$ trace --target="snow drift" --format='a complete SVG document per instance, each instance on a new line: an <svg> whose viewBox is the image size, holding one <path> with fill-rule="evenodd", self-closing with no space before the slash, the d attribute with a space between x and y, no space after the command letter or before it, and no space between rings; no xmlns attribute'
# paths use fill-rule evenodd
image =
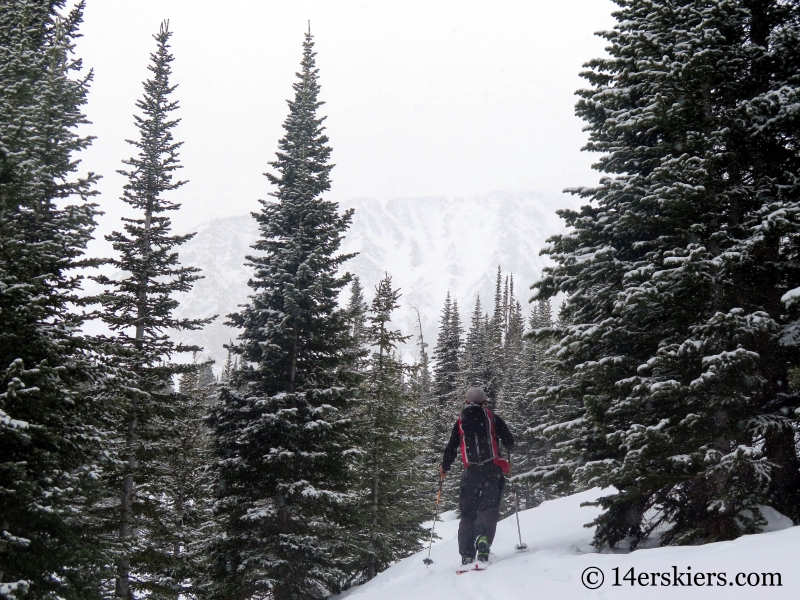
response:
<svg viewBox="0 0 800 600"><path fill-rule="evenodd" d="M579 506L601 495L599 488L548 502L519 514L523 539L530 548L525 552L516 552L517 532L514 516L500 522L492 549L495 556L486 571L454 574L460 563L455 536L459 522L453 513L445 513L435 529L443 538L434 545L431 557L435 562L428 568L422 563L426 550L397 563L369 582L339 596L348 600L529 600L535 598L558 600L577 598L674 598L678 593L684 598L796 598L800 592L800 575L795 565L800 544L800 527L793 527L789 519L769 509L764 511L770 523L765 533L742 537L733 541L686 547L668 547L625 552L599 553L590 545L594 530L583 526L599 514L599 508ZM581 582L585 571L590 585L600 580L586 570L593 567L603 572L604 583L592 591ZM780 586L777 576L769 577L774 585L762 585L763 574L780 574ZM683 573L674 585L664 586L661 574L667 575L670 583L676 580L674 573ZM754 583L758 574L758 586L747 586L747 575ZM630 573L637 579L633 585L624 577ZM614 586L616 575L620 585ZM652 587L653 578L659 585Z"/></svg>

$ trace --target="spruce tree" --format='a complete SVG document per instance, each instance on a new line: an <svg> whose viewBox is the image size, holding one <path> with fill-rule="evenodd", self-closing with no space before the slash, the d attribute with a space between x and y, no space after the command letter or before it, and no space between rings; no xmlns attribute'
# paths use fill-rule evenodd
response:
<svg viewBox="0 0 800 600"><path fill-rule="evenodd" d="M527 382L524 349L525 320L522 314L522 307L518 301L509 302L508 311L508 323L503 342L503 349L505 360L503 383L497 401L497 409L506 421L512 432L516 434L525 425L525 419L520 411L520 407L527 393ZM518 449L515 443L515 450Z"/></svg>
<svg viewBox="0 0 800 600"><path fill-rule="evenodd" d="M581 451L573 446L580 437L576 435L576 429L580 427L583 407L580 402L552 395L553 387L559 384L559 378L552 368L554 358L550 351L556 341L553 335L554 327L550 299L541 299L532 306L522 352L522 388L526 391L517 398L516 419L520 423L518 445L515 449L514 469L517 474L514 481L519 483L523 505L528 507L535 506L544 501L574 492L573 473L580 465Z"/></svg>
<svg viewBox="0 0 800 600"><path fill-rule="evenodd" d="M502 389L506 362L504 347L504 339L506 334L508 310L508 289L503 296L503 283L501 266L498 266L496 281L494 301L494 308L487 332L487 353L486 358L488 370L484 387L487 397L487 403L493 409L495 408Z"/></svg>
<svg viewBox="0 0 800 600"><path fill-rule="evenodd" d="M460 368L462 361L462 331L457 305L448 293L442 310L439 333L433 355L434 363L432 389L432 398L434 416L432 424L433 434L433 445L431 449L433 456L432 475L438 479L438 472L435 466L441 463L443 450L449 438L453 424L459 413L461 404L460 391L462 386ZM458 490L457 477L451 476L445 480L445 491L442 509L453 509L457 504Z"/></svg>
<svg viewBox="0 0 800 600"><path fill-rule="evenodd" d="M424 340L419 312L416 308L412 307L417 312L419 335L417 343L419 350L419 357L410 368L408 384L412 396L418 399L420 408L421 438L419 443L420 449L418 460L425 475L423 483L418 491L424 498L421 502L427 502L429 507L438 490L438 466L441 461L443 448L439 446L436 423L438 408L434 397L431 364L427 349L428 345Z"/></svg>
<svg viewBox="0 0 800 600"><path fill-rule="evenodd" d="M223 531L215 546L214 596L224 598L272 597L276 600L326 597L348 578L344 570L351 554L348 510L355 504L354 480L355 443L352 423L344 418L358 389L360 375L351 369L357 349L349 329L348 312L338 306L340 292L350 279L337 272L350 255L337 254L353 212L337 213L337 205L320 197L330 186L330 146L318 110L322 104L312 35L305 35L302 60L277 156L267 177L274 186L274 201L261 201L261 211L253 214L262 235L253 247L260 254L247 257L256 272L249 283L253 293L244 309L229 316L232 325L242 330L233 349L242 359L239 369L222 391L213 419L220 480L217 509Z"/></svg>
<svg viewBox="0 0 800 600"><path fill-rule="evenodd" d="M354 361L351 368L356 371L361 372L365 370L368 354L367 319L368 307L365 301L362 286L359 277L353 275L351 284L350 295L346 311L350 331L356 351L353 355Z"/></svg>
<svg viewBox="0 0 800 600"><path fill-rule="evenodd" d="M470 327L466 334L463 357L461 365L461 387L464 391L471 386L488 387L492 376L489 349L491 344L490 333L485 326L484 320L485 316L481 305L480 296L478 296L470 319Z"/></svg>
<svg viewBox="0 0 800 600"><path fill-rule="evenodd" d="M425 533L420 523L429 519L429 506L420 503L417 492L429 476L420 460L423 410L418 398L413 396L405 383L404 373L407 369L397 355L397 346L409 338L399 331L391 329L391 315L398 307L399 291L392 289L392 278L387 274L379 283L368 313L366 338L372 350L363 392L359 401L359 424L363 431L363 466L361 470L366 491L364 513L366 517L364 547L367 578L371 578L391 564L417 550Z"/></svg>
<svg viewBox="0 0 800 600"><path fill-rule="evenodd" d="M799 362L796 318L783 303L798 286L798 130L788 113L797 102L799 4L777 0L706 2L657 0L645 3L620 1L616 28L602 34L609 42L609 58L590 61L577 109L591 135L586 149L602 153L596 167L606 175L597 187L574 190L593 204L561 214L573 232L553 238L547 251L557 263L537 286L543 297L566 292L566 324L559 328L558 361L564 381L547 392L551 402L582 403L584 415L572 415L573 445L584 464L575 471L581 486L615 486L618 492L599 499L604 511L596 521L595 545L628 541L633 546L661 527L661 542L679 544L722 540L757 531L765 523L757 506L768 503L796 520L800 519L800 469L795 442L800 394L788 386L788 370Z"/></svg>
<svg viewBox="0 0 800 600"><path fill-rule="evenodd" d="M415 307L411 307L417 312L419 336L417 343L419 350L419 358L411 367L410 385L415 396L418 397L425 414L423 421L425 423L431 423L435 413L432 402L432 378L430 366L430 359L427 350L428 345L424 339L419 311ZM429 438L424 443L425 448L431 447L432 443ZM429 464L437 464L434 459L434 462ZM430 428L425 429L430 432Z"/></svg>
<svg viewBox="0 0 800 600"><path fill-rule="evenodd" d="M454 413L458 400L461 343L457 310L448 291L442 311L439 332L436 345L433 352L433 358L434 362L432 392L437 414L434 424L435 433L434 442L436 451L442 450L447 441L450 431L447 422L450 415Z"/></svg>
<svg viewBox="0 0 800 600"><path fill-rule="evenodd" d="M152 587L150 598L203 598L208 581L208 543L218 532L211 512L215 481L210 466L212 460L210 431L205 423L210 410L214 381L210 363L193 363L181 376L178 392L173 398L170 426L170 436L162 442L157 463L152 470L157 485L143 486L144 490L163 495L167 504L166 519L159 523L158 538L164 546L158 557L160 579Z"/></svg>
<svg viewBox="0 0 800 600"><path fill-rule="evenodd" d="M505 361L503 372L503 383L496 402L496 411L505 421L515 438L514 452L509 454L513 473L521 472L530 463L525 443L520 443L522 435L529 425L524 409L527 390L526 386L524 344L525 323L520 302L513 299L513 284L509 278L504 301L507 315L503 346ZM509 514L514 508L514 496L508 493L504 498L504 505L501 509L501 514ZM513 482L517 495L523 503L522 507L531 507L530 503L525 501L527 491Z"/></svg>
<svg viewBox="0 0 800 600"><path fill-rule="evenodd" d="M223 367L222 371L220 375L220 383L226 383L230 381L233 370L233 354L230 348L232 344L232 339L226 347L227 351L226 361Z"/></svg>
<svg viewBox="0 0 800 600"><path fill-rule="evenodd" d="M107 409L84 392L108 374L95 341L80 333L87 302L81 295L81 269L94 264L83 255L94 228L97 205L88 202L96 176L77 177L78 152L90 145L91 137L79 135L77 128L87 122L82 112L91 76L81 76L82 64L73 52L84 7L80 2L67 12L63 1L7 0L0 10L0 524L3 531L0 552L3 597L67 598L97 598L105 556L91 526L88 508L102 492L99 474L107 442L100 418Z"/></svg>
<svg viewBox="0 0 800 600"><path fill-rule="evenodd" d="M188 292L199 277L197 269L180 265L177 248L195 235L173 235L167 213L181 207L163 196L187 182L172 179L180 166L178 150L183 143L174 140L172 131L179 121L172 116L179 104L170 98L176 87L170 83L172 57L169 47L170 32L166 20L154 36L156 48L148 68L152 75L144 84L144 96L135 104L142 114L134 116L140 139L128 141L139 153L124 162L130 168L119 172L127 177L122 200L135 210L136 217L123 219L125 232L116 231L106 236L118 255L109 261L119 275L96 277L97 281L106 288L101 298L104 308L103 318L115 335L121 362L134 379L125 396L125 416L119 427L122 449L117 477L122 505L109 518L115 519L119 542L115 596L132 599L137 589L158 592L164 585L166 557L173 552L172 535L161 527L162 522L176 522L174 498L169 497L169 483L161 478L160 461L168 450L164 443L171 438L176 400L171 377L182 369L168 362L175 352L196 351L200 348L177 345L167 336L169 331L200 329L211 319L178 319L173 314L178 302L172 296L177 292Z"/></svg>

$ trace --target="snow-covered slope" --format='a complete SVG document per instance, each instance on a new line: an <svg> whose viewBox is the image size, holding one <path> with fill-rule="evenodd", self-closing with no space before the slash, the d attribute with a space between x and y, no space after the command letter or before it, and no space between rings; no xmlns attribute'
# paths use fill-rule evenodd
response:
<svg viewBox="0 0 800 600"><path fill-rule="evenodd" d="M397 199L384 202L372 199L357 199L342 203L342 208L355 208L354 219L343 245L343 252L359 252L358 256L346 265L346 269L360 276L370 299L372 289L387 271L403 294L396 322L406 334L417 334L417 318L412 306L419 310L426 343L432 346L435 341L439 314L448 289L459 302L462 315L467 317L478 293L485 305L491 309L497 267L514 274L518 299L525 303L529 295L529 286L540 274L545 260L538 252L549 236L563 230L562 222L555 212L558 208L577 206L577 202L570 196L551 197L535 192L496 192L468 199L423 198ZM249 290L246 284L251 272L244 265L244 258L258 234L255 222L248 214L210 221L196 228L197 235L181 249L182 264L200 267L205 277L191 293L180 296L179 316L227 315L248 298ZM219 367L224 359L222 345L237 334L219 319L203 331L183 334L177 339L202 345Z"/></svg>
<svg viewBox="0 0 800 600"><path fill-rule="evenodd" d="M529 548L524 552L514 551L518 538L516 523L513 516L500 522L492 550L496 555L486 571L456 575L455 570L460 567L456 536L458 522L452 513L445 514L435 530L443 537L434 547L431 556L434 562L429 568L423 564L424 551L397 563L366 584L348 591L339 597L349 600L560 600L577 598L642 599L679 597L688 599L719 598L800 598L800 573L796 567L797 551L800 546L800 527L791 527L791 520L767 508L770 532L740 538L734 541L687 547L670 547L639 550L632 553L598 553L590 545L594 530L582 526L599 514L596 507L580 507L581 503L595 499L602 492L596 489L553 501L520 513L522 536ZM780 573L782 586L736 586L736 575L743 584L751 574ZM676 569L684 586L645 586L638 583L639 574L647 574L640 582L652 583L654 572L659 585L665 581L660 574L668 575L672 583ZM590 590L581 582L584 572L590 582L599 582L598 576L585 571L593 566L604 573L604 582L598 589ZM632 569L637 581L634 587L624 578ZM718 576L710 579L708 573L725 574L724 586ZM693 579L699 572L704 575L687 586L690 572ZM714 581L714 587L697 586L698 582ZM614 587L616 567L620 585Z"/></svg>

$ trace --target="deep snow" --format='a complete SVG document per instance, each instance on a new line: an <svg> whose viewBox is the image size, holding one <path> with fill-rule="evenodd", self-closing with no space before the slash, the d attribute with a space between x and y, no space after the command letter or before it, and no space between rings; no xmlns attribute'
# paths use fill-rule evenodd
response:
<svg viewBox="0 0 800 600"><path fill-rule="evenodd" d="M514 551L518 533L513 515L499 523L492 551L497 554L486 571L455 575L460 564L455 537L459 523L453 513L445 513L435 529L442 539L435 544L431 556L435 562L427 569L421 560L428 554L426 550L397 563L366 584L340 595L348 600L528 600L536 598L559 600L577 598L642 599L659 598L734 598L763 599L800 597L800 570L796 565L800 548L800 527L793 527L787 518L771 510L764 512L770 521L769 532L742 537L737 540L689 547L669 547L639 550L634 552L598 553L590 546L593 530L583 526L598 514L599 508L579 506L601 495L601 490L596 489L548 502L519 514L523 539L530 548L525 552ZM632 567L637 578L643 573L669 573L673 577L673 566L681 573L726 573L726 585L711 587L685 586L634 587L622 579ZM738 587L734 581L737 573L781 573L782 586ZM597 590L588 590L581 582L582 573L589 567L598 567L604 572L605 583ZM614 586L614 567L619 569L620 586ZM688 576L684 575L680 581L685 584Z"/></svg>

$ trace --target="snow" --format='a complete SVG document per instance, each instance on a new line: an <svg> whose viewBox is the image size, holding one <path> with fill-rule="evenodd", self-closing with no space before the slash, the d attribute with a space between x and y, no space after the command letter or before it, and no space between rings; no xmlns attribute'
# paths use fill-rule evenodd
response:
<svg viewBox="0 0 800 600"><path fill-rule="evenodd" d="M785 304L789 307L791 306L800 299L800 287L787 291L781 298L781 302Z"/></svg>
<svg viewBox="0 0 800 600"><path fill-rule="evenodd" d="M30 426L27 422L11 418L8 414L1 410L0 411L0 425L10 428L15 429L26 429ZM19 393L20 389L15 392Z"/></svg>
<svg viewBox="0 0 800 600"><path fill-rule="evenodd" d="M348 600L529 600L535 598L558 600L578 598L674 598L678 593L687 598L796 598L800 592L800 575L795 566L797 549L800 545L800 527L792 527L790 520L767 506L761 509L769 524L761 534L742 537L736 540L703 545L644 549L629 553L624 550L599 553L591 546L593 529L583 527L599 513L598 507L580 507L581 503L593 500L608 491L592 490L547 502L538 507L520 513L521 536L528 545L527 552L517 552L514 548L518 541L516 524L513 515L499 523L492 551L496 554L486 572L456 575L454 571L460 567L456 537L458 522L453 513L445 513L435 531L443 538L434 545L431 556L435 563L426 568L422 561L427 555L427 549L394 565L370 581L339 596ZM739 581L744 582L748 573L780 573L782 586L753 587L730 585L738 573L746 574ZM663 582L662 573L674 578L674 571L688 574L679 578L683 586L633 586L622 578L632 570L637 580L643 572L642 582L650 583L654 572L658 583ZM604 573L605 581L598 590L586 589L580 578L589 567L597 567ZM689 572L704 582L709 580L708 573L725 574L725 586L719 586L720 579L714 576L715 587L686 586ZM621 586L613 586L616 567Z"/></svg>
<svg viewBox="0 0 800 600"><path fill-rule="evenodd" d="M18 582L0 583L0 598L8 598L12 599L17 598L14 592L21 592L24 597L29 586L28 581L20 581Z"/></svg>
<svg viewBox="0 0 800 600"><path fill-rule="evenodd" d="M411 198L383 201L367 198L341 201L341 209L355 208L355 215L341 247L342 253L359 252L357 256L345 265L345 269L360 276L368 302L372 298L375 286L387 271L402 294L395 324L407 335L418 334L417 308L429 352L436 339L441 311L448 289L458 301L462 322L467 322L479 293L483 305L491 311L497 267L502 266L504 275L514 273L516 297L522 302L526 312L530 284L539 278L549 259L538 254L550 235L565 231L564 224L555 211L560 208L578 206L581 202L568 196L552 196L538 192L494 192L471 198ZM201 331L184 331L173 335L175 341L201 345L205 350L205 355L216 360L215 371L220 372L226 356L222 346L236 337L237 331L225 326L226 316L244 303L252 292L246 285L252 270L244 264L243 256L255 253L250 247L258 237L257 223L248 215L212 220L195 228L197 235L179 249L183 264L201 268L204 276L189 293L176 295L181 304L175 316L194 318L219 314L219 319ZM415 340L410 340L405 352L416 354Z"/></svg>

